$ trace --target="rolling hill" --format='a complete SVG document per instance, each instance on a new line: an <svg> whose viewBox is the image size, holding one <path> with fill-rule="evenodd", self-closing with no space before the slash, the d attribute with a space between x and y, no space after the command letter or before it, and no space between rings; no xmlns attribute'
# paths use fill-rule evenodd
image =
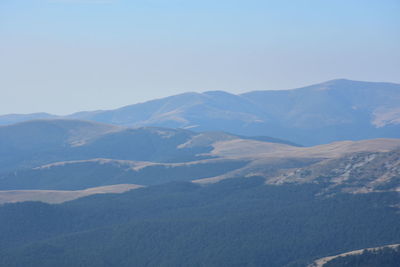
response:
<svg viewBox="0 0 400 267"><path fill-rule="evenodd" d="M197 133L189 130L154 127L129 128L94 122L68 119L48 119L46 120L34 120L10 125L0 126L0 174L14 169L35 167L49 163L60 161L79 160L98 158L105 158L127 160L162 162L183 162L216 157L204 154L212 150L212 144L218 141L241 139L251 141L287 144L295 146L292 142L264 136L250 137L245 137L222 132L213 132Z"/></svg>

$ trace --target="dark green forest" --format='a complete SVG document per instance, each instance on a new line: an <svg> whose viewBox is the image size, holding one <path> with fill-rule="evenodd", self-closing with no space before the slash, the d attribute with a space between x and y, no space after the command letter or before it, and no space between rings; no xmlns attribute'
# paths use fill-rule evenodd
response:
<svg viewBox="0 0 400 267"><path fill-rule="evenodd" d="M3 205L0 209L0 266L189 266L305 266L315 259L357 249L400 242L400 214L394 205L399 203L399 193L339 194L327 197L315 196L325 185L319 184L267 186L261 178L242 178L226 180L216 184L205 186L196 185L188 182L174 182L131 191L123 194L97 195L57 205L32 202Z"/></svg>

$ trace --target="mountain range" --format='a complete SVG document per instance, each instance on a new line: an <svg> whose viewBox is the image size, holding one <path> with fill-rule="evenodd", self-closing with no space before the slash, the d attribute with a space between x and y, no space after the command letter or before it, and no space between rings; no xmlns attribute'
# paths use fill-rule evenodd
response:
<svg viewBox="0 0 400 267"><path fill-rule="evenodd" d="M9 124L34 119L63 118L87 120L128 127L150 126L189 129L196 131L225 131L240 135L255 136L270 136L290 140L301 145L313 145L342 140L357 140L383 137L390 138L400 138L400 85L391 83L363 82L340 79L291 90L279 90L255 91L237 95L222 91L211 91L203 93L186 93L132 105L113 110L85 111L63 116L57 116L45 113L40 113L24 115L13 114L0 116L0 124Z"/></svg>
<svg viewBox="0 0 400 267"><path fill-rule="evenodd" d="M269 266L273 267L340 266L367 266L372 263L389 267L396 266L399 255L400 231L400 94L400 85L393 84L336 80L295 90L253 92L237 95L221 92L188 93L107 111L81 112L66 116L56 116L44 113L0 116L0 237L0 266L61 266Z"/></svg>

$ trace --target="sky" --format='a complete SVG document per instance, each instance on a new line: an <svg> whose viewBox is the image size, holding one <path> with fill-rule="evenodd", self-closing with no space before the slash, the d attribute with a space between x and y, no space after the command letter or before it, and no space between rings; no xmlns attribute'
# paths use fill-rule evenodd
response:
<svg viewBox="0 0 400 267"><path fill-rule="evenodd" d="M271 90L290 89L339 78L400 83L400 0L154 0L0 0L0 114L46 112L60 115L85 110L109 109L190 91L201 92L212 90L223 90L234 93L241 93L255 90Z"/></svg>

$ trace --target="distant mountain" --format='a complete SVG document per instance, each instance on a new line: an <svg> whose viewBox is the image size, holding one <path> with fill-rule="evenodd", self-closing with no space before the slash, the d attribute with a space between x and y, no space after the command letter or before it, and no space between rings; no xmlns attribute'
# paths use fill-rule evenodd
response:
<svg viewBox="0 0 400 267"><path fill-rule="evenodd" d="M260 136L271 136L285 139L305 145L313 145L342 140L356 140L376 138L400 138L400 85L391 83L361 82L341 79L292 90L266 91L258 91L237 95L221 91L213 91L202 93L187 93L154 100L113 110L78 112L64 117L68 118L89 120L123 126L152 126L191 129L197 131L226 131L241 135ZM4 124L36 118L48 118L49 114L33 114L29 115L10 115L0 116L0 124Z"/></svg>
<svg viewBox="0 0 400 267"><path fill-rule="evenodd" d="M346 80L334 80L331 81L298 89L285 91L263 91L246 93L241 95L259 106L263 106L270 115L282 122L281 129L268 131L269 135L284 138L288 138L294 141L306 144L327 143L339 140L355 140L385 137L400 137L400 84L363 82Z"/></svg>

